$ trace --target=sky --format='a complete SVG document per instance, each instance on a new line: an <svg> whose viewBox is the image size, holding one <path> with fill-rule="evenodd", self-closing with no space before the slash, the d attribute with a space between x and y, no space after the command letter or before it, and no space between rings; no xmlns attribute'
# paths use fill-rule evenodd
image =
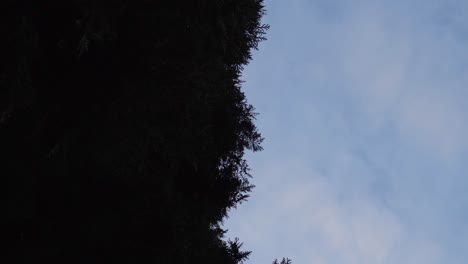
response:
<svg viewBox="0 0 468 264"><path fill-rule="evenodd" d="M244 243L244 249L253 251L247 263L270 264L275 258L288 257L296 264L462 264L468 259L468 115L468 26L468 1L448 0L395 0L391 1L365 0L265 0L267 14L262 21L271 26L266 41L261 44L243 74L243 89L258 114L256 123L265 140L264 151L245 155L251 167L252 182L256 187L247 201L231 212L225 223L230 238L239 237Z"/></svg>

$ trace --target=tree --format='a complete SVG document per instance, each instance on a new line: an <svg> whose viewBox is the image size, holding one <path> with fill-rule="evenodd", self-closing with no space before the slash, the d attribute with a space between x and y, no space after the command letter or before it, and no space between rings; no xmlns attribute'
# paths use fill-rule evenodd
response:
<svg viewBox="0 0 468 264"><path fill-rule="evenodd" d="M278 261L276 258L273 262L273 264L291 264L292 262L289 258L285 258L283 257L281 261L282 262L278 262Z"/></svg>
<svg viewBox="0 0 468 264"><path fill-rule="evenodd" d="M0 151L4 159L0 170L7 180L7 230L11 253L36 262L55 259L71 263L98 263L111 260L118 263L160 262L179 263L242 263L250 253L241 251L239 241L225 241L220 224L230 209L246 199L253 187L249 182L248 166L242 155L247 150L259 151L262 139L253 122L256 113L241 90L240 73L269 26L260 23L263 10L262 0L235 0L159 1L143 0L97 1L81 0L59 1L5 0L0 5L0 31L3 37L0 52Z"/></svg>

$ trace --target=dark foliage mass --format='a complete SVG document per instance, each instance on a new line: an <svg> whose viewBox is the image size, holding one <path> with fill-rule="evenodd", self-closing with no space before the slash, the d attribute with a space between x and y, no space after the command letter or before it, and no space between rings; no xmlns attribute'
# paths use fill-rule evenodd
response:
<svg viewBox="0 0 468 264"><path fill-rule="evenodd" d="M0 173L7 187L6 223L4 227L9 253L20 263L46 263L52 261L68 263L241 263L250 253L241 250L239 240L225 241L220 224L228 211L246 198L252 186L249 182L248 168L243 156L245 150L260 151L261 137L253 123L254 113L241 91L239 78L242 68L251 58L251 52L264 37L266 26L259 23L263 12L262 0L103 0L99 1L83 0L1 0L0 5Z"/></svg>

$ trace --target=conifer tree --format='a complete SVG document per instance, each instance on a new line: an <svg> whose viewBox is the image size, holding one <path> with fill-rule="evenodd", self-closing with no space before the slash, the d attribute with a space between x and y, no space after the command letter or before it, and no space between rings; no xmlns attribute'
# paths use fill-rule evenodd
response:
<svg viewBox="0 0 468 264"><path fill-rule="evenodd" d="M230 209L246 199L253 187L249 182L248 166L243 157L245 150L259 151L262 138L254 124L254 108L249 105L241 88L240 73L251 58L251 51L263 40L268 27L260 22L264 9L261 0L112 0L92 1L88 0L48 1L6 0L0 2L0 133L1 175L8 181L6 238L11 248L10 253L26 263L58 260L64 263L204 263L242 263L250 253L241 250L239 240L226 241L220 224Z"/></svg>

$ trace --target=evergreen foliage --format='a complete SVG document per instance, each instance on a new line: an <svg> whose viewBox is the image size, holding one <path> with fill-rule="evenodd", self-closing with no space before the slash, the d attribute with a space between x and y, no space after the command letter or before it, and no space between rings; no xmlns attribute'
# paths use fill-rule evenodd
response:
<svg viewBox="0 0 468 264"><path fill-rule="evenodd" d="M272 264L292 264L292 261L288 258L284 258L284 256L280 262L279 263L277 259L274 260Z"/></svg>
<svg viewBox="0 0 468 264"><path fill-rule="evenodd" d="M250 253L241 250L239 240L226 241L220 225L230 209L246 199L253 186L249 182L248 166L243 157L245 150L260 151L262 139L253 122L255 114L241 90L240 74L268 27L260 22L263 11L262 0L100 0L47 0L41 1L3 0L0 5L0 153L3 157L0 172L7 182L7 220L5 237L11 248L10 253L22 263L41 263L54 260L73 263L242 263Z"/></svg>

